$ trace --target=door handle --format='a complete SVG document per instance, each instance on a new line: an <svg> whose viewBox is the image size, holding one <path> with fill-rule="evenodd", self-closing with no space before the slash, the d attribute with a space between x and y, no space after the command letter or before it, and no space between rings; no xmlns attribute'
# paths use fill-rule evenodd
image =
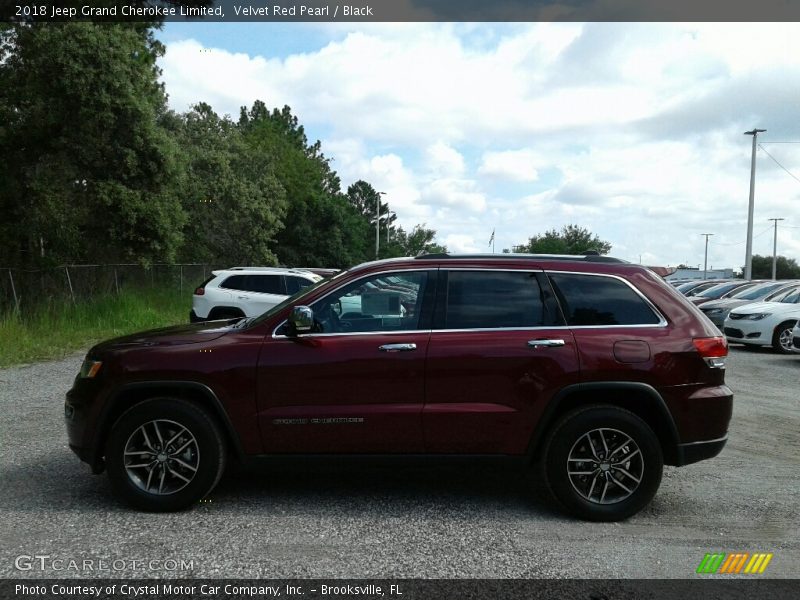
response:
<svg viewBox="0 0 800 600"><path fill-rule="evenodd" d="M416 350L417 347L415 343L399 343L395 344L388 344L380 346L379 351L390 352L411 351Z"/></svg>
<svg viewBox="0 0 800 600"><path fill-rule="evenodd" d="M527 343L528 346L533 348L542 347L556 347L565 346L565 341L562 339L537 339L533 340L529 340Z"/></svg>

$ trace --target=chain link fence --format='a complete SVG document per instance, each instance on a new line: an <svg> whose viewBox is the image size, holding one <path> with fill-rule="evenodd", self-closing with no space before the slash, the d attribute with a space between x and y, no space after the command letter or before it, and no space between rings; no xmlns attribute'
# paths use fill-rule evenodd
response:
<svg viewBox="0 0 800 600"><path fill-rule="evenodd" d="M110 294L118 294L125 290L155 287L170 289L181 295L194 289L210 275L212 270L224 267L194 263L190 264L154 264L148 267L136 264L69 265L37 270L0 268L0 313L15 311L21 314L45 302L76 302Z"/></svg>

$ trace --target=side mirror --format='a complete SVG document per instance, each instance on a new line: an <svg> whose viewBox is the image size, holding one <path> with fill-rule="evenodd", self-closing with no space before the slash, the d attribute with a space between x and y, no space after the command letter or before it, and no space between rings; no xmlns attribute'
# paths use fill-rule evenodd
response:
<svg viewBox="0 0 800 600"><path fill-rule="evenodd" d="M312 309L303 305L293 307L288 318L289 325L298 333L311 331L314 323L314 315Z"/></svg>

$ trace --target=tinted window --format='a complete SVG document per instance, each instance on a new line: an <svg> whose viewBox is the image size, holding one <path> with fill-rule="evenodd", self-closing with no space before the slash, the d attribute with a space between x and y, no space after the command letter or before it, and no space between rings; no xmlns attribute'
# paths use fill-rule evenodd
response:
<svg viewBox="0 0 800 600"><path fill-rule="evenodd" d="M271 294L285 295L286 293L283 286L282 275L247 275L247 281L248 289L253 292Z"/></svg>
<svg viewBox="0 0 800 600"><path fill-rule="evenodd" d="M419 329L420 315L427 278L427 272L416 271L405 273L397 273L373 275L352 283L312 304L315 320L315 333L345 333L391 331L405 331Z"/></svg>
<svg viewBox="0 0 800 600"><path fill-rule="evenodd" d="M716 299L731 291L744 286L751 287L752 284L748 285L741 282L733 282L720 284L707 289L696 295L698 295L705 298Z"/></svg>
<svg viewBox="0 0 800 600"><path fill-rule="evenodd" d="M780 300L781 303L787 303L792 304L800 302L800 290L796 290L786 295L783 299Z"/></svg>
<svg viewBox="0 0 800 600"><path fill-rule="evenodd" d="M451 271L448 276L445 318L444 329L502 328L527 327L543 326L544 322L544 314L541 290L535 274L526 272L458 271Z"/></svg>
<svg viewBox="0 0 800 600"><path fill-rule="evenodd" d="M659 318L643 299L624 282L610 277L573 274L549 274L569 325L635 325L656 324L660 322Z"/></svg>
<svg viewBox="0 0 800 600"><path fill-rule="evenodd" d="M288 294L292 294L296 293L300 290L313 284L313 282L309 280L300 277L287 275L285 278L286 285Z"/></svg>
<svg viewBox="0 0 800 600"><path fill-rule="evenodd" d="M247 276L243 275L235 275L227 278L220 286L227 289L247 291L248 289L246 281Z"/></svg>
<svg viewBox="0 0 800 600"><path fill-rule="evenodd" d="M787 296L799 288L793 287L788 289L782 290L777 292L772 295L765 298L765 301L770 301L779 302L783 300Z"/></svg>

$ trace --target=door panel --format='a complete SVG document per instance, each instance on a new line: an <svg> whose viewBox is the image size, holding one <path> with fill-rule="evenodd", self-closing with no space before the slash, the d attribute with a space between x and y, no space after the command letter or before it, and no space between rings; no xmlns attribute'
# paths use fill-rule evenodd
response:
<svg viewBox="0 0 800 600"><path fill-rule="evenodd" d="M575 344L570 331L564 328L530 330L453 332L433 332L428 352L426 398L423 414L423 424L426 453L521 454L525 452L535 426L545 407L556 391L564 386L577 381L578 362ZM563 340L565 345L531 346L527 343L533 340Z"/></svg>
<svg viewBox="0 0 800 600"><path fill-rule="evenodd" d="M271 339L265 342L259 365L259 422L266 453L417 453L423 451L421 417L424 395L424 367L430 333L398 333L385 334L314 336ZM391 344L411 344L417 346L412 350L391 352L379 348Z"/></svg>
<svg viewBox="0 0 800 600"><path fill-rule="evenodd" d="M578 360L574 340L562 317L549 284L540 269L442 269L440 273L435 317L426 366L426 399L423 411L423 428L426 452L437 453L520 454L526 450L534 428L546 405L558 389L577 380Z"/></svg>
<svg viewBox="0 0 800 600"><path fill-rule="evenodd" d="M270 453L418 453L423 451L421 415L424 398L424 369L430 334L430 309L435 289L427 284L432 277L427 270L373 274L350 282L313 303L314 333L293 334L287 325L276 337L266 340L259 364L259 421L266 451Z"/></svg>

